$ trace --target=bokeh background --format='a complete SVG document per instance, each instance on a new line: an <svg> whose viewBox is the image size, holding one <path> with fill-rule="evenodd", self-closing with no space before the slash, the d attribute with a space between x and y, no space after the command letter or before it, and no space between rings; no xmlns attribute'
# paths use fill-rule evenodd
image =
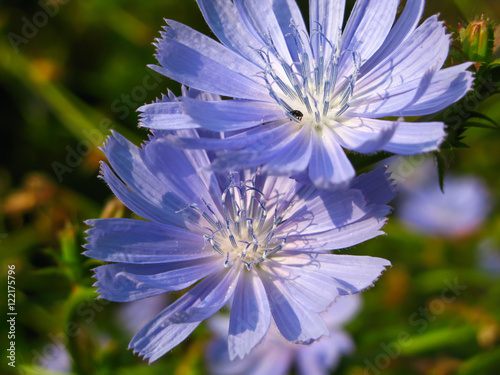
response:
<svg viewBox="0 0 500 375"><path fill-rule="evenodd" d="M138 309L95 299L91 269L99 263L81 256L85 226L82 221L88 218L125 216L129 214L97 177L100 160L104 158L98 147L113 128L137 144L147 138L147 130L137 128L137 107L153 100L168 89L180 94L178 84L156 74L145 66L155 63L153 41L167 17L183 23L211 36L194 1L71 0L41 1L2 0L0 7L0 93L1 97L0 178L0 266L2 321L0 326L1 374L52 374L58 373L89 374L205 374L204 348L211 335L203 325L190 338L150 366L127 350L128 342L147 316L166 304L166 300L150 302ZM481 225L469 233L451 237L423 234L408 228L397 216L397 207L385 229L386 235L349 250L353 254L378 256L390 259L394 266L382 276L373 288L365 292L362 312L346 327L355 340L357 351L343 359L335 373L355 375L370 374L443 374L500 375L500 131L481 128L467 130L463 141L470 147L447 151L444 157L452 174L480 177L489 191L488 213ZM500 2L484 0L441 0L427 3L425 17L438 13L452 28L483 13L490 18L500 20ZM9 265L15 265L16 295L15 368L8 366L7 309L7 278ZM421 157L405 160L396 179L399 183L411 179L423 163ZM496 96L480 104L478 111L500 123L500 107ZM455 298L443 298L443 291L455 284ZM307 14L307 1L300 1L301 6Z"/></svg>

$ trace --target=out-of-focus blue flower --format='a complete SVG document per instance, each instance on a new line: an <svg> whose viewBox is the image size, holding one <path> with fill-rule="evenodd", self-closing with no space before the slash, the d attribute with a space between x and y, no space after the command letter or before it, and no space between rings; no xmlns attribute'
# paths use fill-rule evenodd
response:
<svg viewBox="0 0 500 375"><path fill-rule="evenodd" d="M50 346L50 350L44 350L42 355L38 355L38 353L36 353L34 360L38 361L37 365L42 368L57 374L67 374L71 373L72 365L72 359L70 355L65 346L60 343L55 345L51 343L48 343L45 345Z"/></svg>
<svg viewBox="0 0 500 375"><path fill-rule="evenodd" d="M127 333L134 334L159 313L167 306L168 296L164 294L160 294L155 296L131 302L124 305L118 310L118 321Z"/></svg>
<svg viewBox="0 0 500 375"><path fill-rule="evenodd" d="M424 7L424 0L409 0L396 22L399 0L358 0L343 30L345 0L311 0L309 6L309 32L295 0L198 0L198 4L208 24L221 43L215 41L182 24L169 20L156 45L159 66L151 66L157 72L193 88L232 98L210 102L183 98L181 106L168 103L155 103L142 106L142 126L154 129L174 130L189 128L201 128L216 132L226 132L224 139L175 137L178 146L219 151L214 167L227 170L262 165L264 171L307 178L320 188L344 185L354 177L355 172L343 149L366 153L382 150L405 155L419 154L437 149L445 137L444 124L440 122L412 123L379 118L427 115L443 109L462 98L472 85L472 73L466 71L470 63L441 70L448 54L450 38L437 16L432 16L418 26ZM190 123L167 120L172 113L178 114L179 109L190 118Z"/></svg>
<svg viewBox="0 0 500 375"><path fill-rule="evenodd" d="M128 302L190 287L185 294L167 307L137 333L129 346L152 362L180 343L205 319L213 315L232 298L231 318L228 339L231 358L244 356L266 335L272 319L286 340L297 343L309 343L328 333L327 326L319 314L341 295L354 294L371 286L390 262L379 258L333 254L328 251L349 247L379 235L389 209L385 204L394 197L394 193L383 168L354 179L351 188L334 192L320 191L310 185L303 185L292 179L242 171L219 177L206 168L210 161L205 151L176 149L163 137L154 137L140 149L115 133L103 148L110 165L102 163L102 176L114 193L127 207L146 220L126 219L100 219L86 221L90 225L86 256L112 263L95 269L100 296L111 301Z"/></svg>
<svg viewBox="0 0 500 375"><path fill-rule="evenodd" d="M341 298L325 312L321 314L325 321L329 330L329 335L309 345L300 345L291 343L283 339L276 327L272 326L262 342L248 356L243 359L230 360L227 348L227 332L228 320L221 317L213 317L218 321L210 321L210 325L219 337L210 344L208 349L207 358L211 373L219 375L283 375L288 373L295 362L300 375L326 375L336 367L342 355L352 352L355 346L349 335L342 330L341 326L353 318L359 309L361 301L358 295Z"/></svg>
<svg viewBox="0 0 500 375"><path fill-rule="evenodd" d="M457 237L466 235L476 230L484 221L489 211L490 203L489 195L485 186L480 180L474 177L461 177L449 175L444 179L444 194L440 189L437 176L428 179L422 184L411 187L406 187L401 198L402 202L397 211L402 220L414 229L428 234L449 237Z"/></svg>

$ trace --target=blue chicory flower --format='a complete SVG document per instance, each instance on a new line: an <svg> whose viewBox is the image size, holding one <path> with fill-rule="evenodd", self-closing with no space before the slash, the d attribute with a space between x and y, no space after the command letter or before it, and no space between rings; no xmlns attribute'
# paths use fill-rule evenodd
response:
<svg viewBox="0 0 500 375"><path fill-rule="evenodd" d="M303 185L292 179L244 170L219 176L206 168L211 162L204 150L182 150L175 148L162 136L153 137L140 149L115 132L103 148L110 165L102 163L102 176L116 196L130 209L145 220L121 218L88 220L89 228L85 256L112 263L95 268L99 297L118 302L128 302L191 287L139 331L129 345L136 352L153 362L180 343L205 319L209 318L232 299L231 318L228 339L231 358L244 356L262 340L273 320L286 340L296 343L309 343L328 333L327 326L319 314L340 296L357 293L371 286L390 262L380 258L334 254L328 251L352 246L379 235L389 209L385 204L393 198L394 192L383 168L355 178L350 188L333 192L321 191L310 185Z"/></svg>
<svg viewBox="0 0 500 375"><path fill-rule="evenodd" d="M472 73L466 70L472 63L442 69L449 50L450 38L437 16L432 16L418 26L424 7L424 0L409 0L395 23L399 0L358 0L343 30L345 0L311 0L309 4L309 31L294 0L196 0L206 21L221 43L177 22L169 20L156 45L159 65L151 67L158 72L192 88L232 98L210 102L184 98L180 107L171 103L152 103L142 107L142 126L154 129L173 130L189 128L200 128L215 132L225 132L225 138L174 137L178 146L219 151L213 167L225 170L263 165L263 171L306 179L321 188L344 186L356 175L344 149L366 154L381 150L406 155L424 153L437 149L445 137L444 124L440 122L406 123L401 116L420 116L440 111L463 97L471 89ZM168 120L180 111L190 118L190 122Z"/></svg>
<svg viewBox="0 0 500 375"><path fill-rule="evenodd" d="M211 373L219 375L284 375L290 372L292 365L296 364L299 375L325 375L330 373L338 364L342 356L351 353L354 349L354 344L351 338L341 327L353 318L360 309L361 300L358 294L340 299L321 315L325 320L330 334L309 345L300 345L291 343L283 339L277 328L273 325L263 340L248 356L243 359L230 360L227 348L227 328L230 322L224 317L216 316L209 321L210 326L217 336L209 345L207 353L207 359L209 367Z"/></svg>
<svg viewBox="0 0 500 375"><path fill-rule="evenodd" d="M400 201L397 212L399 217L410 227L422 233L447 237L460 237L471 233L478 229L486 218L490 210L490 198L487 188L481 180L472 176L465 176L447 175L444 180L444 193L440 188L435 166L429 161L419 167L424 171L431 171L424 178L421 173L417 173L423 180L413 178L398 185L401 190Z"/></svg>
<svg viewBox="0 0 500 375"><path fill-rule="evenodd" d="M61 375L66 374L72 374L72 365L73 361L70 354L64 345L60 342L55 344L51 343L45 343L46 347L50 347L50 350L44 350L40 355L36 350L32 350L35 354L34 361L39 368L35 367L33 373L49 373L51 374L56 373Z"/></svg>

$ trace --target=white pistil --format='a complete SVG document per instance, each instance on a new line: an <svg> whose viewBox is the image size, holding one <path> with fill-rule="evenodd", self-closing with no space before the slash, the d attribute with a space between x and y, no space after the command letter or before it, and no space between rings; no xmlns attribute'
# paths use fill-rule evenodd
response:
<svg viewBox="0 0 500 375"><path fill-rule="evenodd" d="M254 264L264 262L266 257L281 250L285 244L286 240L282 238L273 238L276 229L287 210L281 215L277 216L277 207L273 217L267 220L266 202L262 192L255 188L252 181L247 181L237 184L230 178L230 183L221 196L225 226L221 222L216 215L205 202L206 209L214 215L208 214L195 205L189 207L197 212L213 229L203 226L201 227L210 230L210 235L204 235L205 243L210 245L216 252L224 257L224 267L231 267L237 262L244 264L249 271Z"/></svg>
<svg viewBox="0 0 500 375"><path fill-rule="evenodd" d="M291 64L287 63L279 53L270 35L267 37L266 46L257 52L264 62L263 78L270 95L283 109L287 116L293 121L304 124L311 123L317 129L332 123L338 123L338 119L351 107L350 103L353 97L354 88L359 72L360 66L359 55L355 52L347 52L352 54L354 72L346 78L347 82L339 88L338 83L339 63L341 59L340 50L341 31L336 41L331 41L325 36L321 23L311 34L311 38L304 34L292 20L290 26L291 32L285 36L293 39L297 52L297 61ZM311 55L313 50L311 39L315 37L318 46L315 57ZM304 118L298 118L292 113L302 113Z"/></svg>

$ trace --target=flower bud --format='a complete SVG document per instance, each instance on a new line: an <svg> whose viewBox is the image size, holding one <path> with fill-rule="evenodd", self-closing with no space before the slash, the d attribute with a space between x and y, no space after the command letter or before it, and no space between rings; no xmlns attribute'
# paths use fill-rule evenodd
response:
<svg viewBox="0 0 500 375"><path fill-rule="evenodd" d="M463 51L468 59L477 63L491 63L493 56L495 26L487 17L485 20L484 15L480 18L470 22L466 27L459 25L459 33Z"/></svg>

